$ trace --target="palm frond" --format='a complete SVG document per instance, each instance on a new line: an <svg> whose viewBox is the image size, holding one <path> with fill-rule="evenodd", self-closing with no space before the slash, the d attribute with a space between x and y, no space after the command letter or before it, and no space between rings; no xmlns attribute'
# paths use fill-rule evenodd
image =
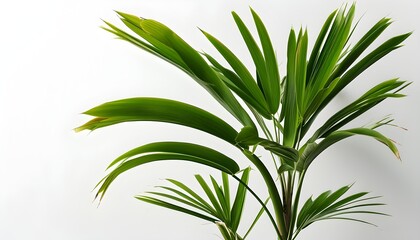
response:
<svg viewBox="0 0 420 240"><path fill-rule="evenodd" d="M167 179L173 184L175 188L169 187L160 187L164 190L167 190L167 193L157 192L148 192L144 195L137 196L136 198L143 201L163 207L188 214L217 224L221 232L224 237L230 236L224 239L242 239L237 232L242 214L246 196L247 188L242 184L238 185L233 203L230 202L230 191L229 182L225 173L222 177L222 186L217 182L214 177L210 176L210 180L211 184L208 184L201 175L194 175L205 195L207 200L202 197L182 183L172 179ZM241 182L247 185L249 178L250 168L247 168L242 171Z"/></svg>
<svg viewBox="0 0 420 240"><path fill-rule="evenodd" d="M191 127L211 134L233 144L236 144L235 139L238 133L231 126L221 119L214 115L200 108L184 103L167 99L153 98L131 98L105 103L89 110L83 113L95 117L94 119L77 128L76 131L89 130L94 130L116 124L135 121L151 121L166 122Z"/></svg>
<svg viewBox="0 0 420 240"><path fill-rule="evenodd" d="M365 223L371 223L354 217L346 217L347 215L362 214L371 214L388 215L383 213L375 211L364 210L369 207L375 207L385 205L382 203L374 202L370 201L379 198L377 197L365 197L369 192L362 192L351 195L347 197L343 197L346 192L350 189L351 185L345 186L335 191L336 192L328 191L324 192L314 199L310 198L305 202L300 211L297 219L296 230L298 232L315 222L323 220L340 219L352 220Z"/></svg>
<svg viewBox="0 0 420 240"><path fill-rule="evenodd" d="M246 112L238 102L225 84L220 80L215 72L205 61L195 49L194 49L180 37L169 28L160 22L150 19L141 18L121 12L117 12L125 24L139 36L149 43L147 44L140 40L143 46L152 46L152 50L162 57L181 69L185 72L204 88L224 107L245 126L254 126L254 123ZM111 28L107 30L123 39L133 43L132 38L127 34L119 34L124 32L117 27L108 25ZM145 49L145 47L140 48Z"/></svg>

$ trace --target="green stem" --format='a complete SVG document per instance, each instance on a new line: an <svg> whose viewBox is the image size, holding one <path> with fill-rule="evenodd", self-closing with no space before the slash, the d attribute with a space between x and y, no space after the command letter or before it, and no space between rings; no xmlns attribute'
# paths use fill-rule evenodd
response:
<svg viewBox="0 0 420 240"><path fill-rule="evenodd" d="M306 172L304 169L300 174L299 179L298 186L293 204L292 215L288 233L287 240L291 240L295 239L298 234L300 231L300 230L295 233L297 234L294 234L293 229L297 219L297 214L299 201L302 188L303 184L304 177ZM293 235L295 235L294 238Z"/></svg>
<svg viewBox="0 0 420 240"><path fill-rule="evenodd" d="M264 205L258 213L253 222L248 230L245 234L243 238L243 239L247 239L246 238L253 228L257 222L264 211L266 211L267 208L265 207L268 202L270 199L270 197L268 197L264 203ZM277 226L275 225L275 221L274 223L275 228L277 231ZM271 220L273 220L272 217ZM273 224L273 221L272 222Z"/></svg>
<svg viewBox="0 0 420 240"><path fill-rule="evenodd" d="M267 214L274 227L276 231L278 236L281 236L273 216L269 210L266 206L266 205L251 188L239 178L235 175L232 175L232 177L243 185L254 197L260 204L264 210ZM244 236L245 239L245 237L248 233Z"/></svg>
<svg viewBox="0 0 420 240"><path fill-rule="evenodd" d="M272 141L273 141L273 137L270 132L264 121L257 111L254 110L253 107L248 104L247 105L253 114L262 130L267 138Z"/></svg>
<svg viewBox="0 0 420 240"><path fill-rule="evenodd" d="M279 135L278 131L279 131L276 125L276 124L275 120L276 122L274 115L273 117L273 122L274 132L276 140L276 142L279 142Z"/></svg>
<svg viewBox="0 0 420 240"><path fill-rule="evenodd" d="M273 153L271 152L270 152L272 159L276 169L278 169L279 168L275 157Z"/></svg>
<svg viewBox="0 0 420 240"><path fill-rule="evenodd" d="M243 152L246 157L256 166L263 178L265 182L269 192L270 197L272 200L273 205L276 217L278 227L280 232L278 237L283 240L287 235L287 231L284 219L283 205L276 185L271 175L265 166L259 158L244 148Z"/></svg>
<svg viewBox="0 0 420 240"><path fill-rule="evenodd" d="M287 228L289 228L291 221L292 214L291 216L292 210L292 201L294 185L295 171L292 172L294 173L288 172L288 179L287 183L286 194L282 197L284 197L284 201L285 219L285 223Z"/></svg>

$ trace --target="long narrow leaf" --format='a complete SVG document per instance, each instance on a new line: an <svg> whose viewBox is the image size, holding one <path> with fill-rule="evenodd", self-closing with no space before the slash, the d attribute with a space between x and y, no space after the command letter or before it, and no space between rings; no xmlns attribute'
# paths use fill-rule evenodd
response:
<svg viewBox="0 0 420 240"><path fill-rule="evenodd" d="M271 94L272 89L270 78L269 80L268 72L263 54L260 49L249 30L238 15L234 12L232 12L233 17L240 32L246 44L254 62L256 69L258 75L260 80L261 86L261 91L264 93L265 99L272 114L276 113L275 105L273 97Z"/></svg>
<svg viewBox="0 0 420 240"><path fill-rule="evenodd" d="M217 199L223 211L224 218L226 223L229 225L230 225L231 214L230 211L230 207L229 202L228 204L225 197L225 193L224 193L222 188L217 182L214 178L214 177L210 175L211 181L211 182L213 186L214 193L216 193Z"/></svg>
<svg viewBox="0 0 420 240"><path fill-rule="evenodd" d="M285 97L282 112L284 115L284 132L283 145L290 147L294 147L294 143L296 138L297 132L298 120L299 122L298 115L297 95L296 86L296 36L293 28L290 33L288 42L287 59L287 72Z"/></svg>
<svg viewBox="0 0 420 240"><path fill-rule="evenodd" d="M262 93L258 87L254 79L250 73L241 61L224 45L217 39L210 34L204 31L202 31L207 38L213 45L221 54L238 75L241 79L248 90L248 91L252 93L254 97L261 105L265 107L265 112L260 112L266 119L271 119L271 115L269 111L268 106Z"/></svg>
<svg viewBox="0 0 420 240"><path fill-rule="evenodd" d="M171 153L158 153L154 154L151 154L138 157L128 160L122 163L112 170L98 185L99 187L97 192L96 197L100 196L100 199L102 199L107 190L113 181L121 174L133 168L147 163L159 161L174 160L180 160L193 162L202 164L211 167L215 168L222 171L232 173L237 172L240 168L228 169L232 166L225 165L225 163L223 162L216 163L211 160L201 158L190 155L177 154Z"/></svg>
<svg viewBox="0 0 420 240"><path fill-rule="evenodd" d="M141 196L139 196L135 197L139 200L156 205L170 209L181 212L200 218L204 220L209 221L214 223L218 221L218 220L200 213L178 206L162 200L151 197Z"/></svg>
<svg viewBox="0 0 420 240"><path fill-rule="evenodd" d="M314 143L315 145L302 161L304 162L304 168L307 169L314 159L321 153L330 146L337 142L349 137L356 135L363 135L371 137L381 142L387 146L394 154L400 160L400 156L397 148L394 143L387 138L383 135L376 131L372 129L364 128L355 128L352 129L336 131L332 133L324 139L318 144Z"/></svg>
<svg viewBox="0 0 420 240"><path fill-rule="evenodd" d="M245 126L253 126L254 124L249 116L237 101L224 83L219 79L215 73L200 55L200 54L169 28L163 24L154 20L150 19L139 18L129 14L117 12L121 17L123 22L136 33L154 46L154 51L170 62L184 70L186 72L203 87L223 106ZM110 32L122 32L119 28L112 27L114 31ZM126 40L128 38L123 34L122 39Z"/></svg>
<svg viewBox="0 0 420 240"><path fill-rule="evenodd" d="M216 209L193 190L181 182L174 179L168 179L166 180L170 182L192 197L197 201L203 206L210 211L213 216L217 215Z"/></svg>
<svg viewBox="0 0 420 240"><path fill-rule="evenodd" d="M236 144L235 139L237 132L228 124L214 115L197 107L187 104L171 100L156 98L131 98L105 103L85 112L88 115L97 117L76 129L76 131L81 131L86 129L93 130L115 124L133 121L157 121L178 124L198 129L216 136L231 143Z"/></svg>
<svg viewBox="0 0 420 240"><path fill-rule="evenodd" d="M210 206L205 200L201 198L197 198L198 195L192 194L190 192L191 189L186 190L183 188L179 187L181 190L176 189L172 187L162 186L159 187L163 189L164 189L171 193L172 194L171 196L177 195L178 196L194 205L198 208L214 216L216 214L215 209Z"/></svg>
<svg viewBox="0 0 420 240"><path fill-rule="evenodd" d="M221 165L229 166L230 169L238 171L239 167L234 160L219 152L207 147L191 143L181 142L156 142L154 143L150 143L133 149L123 154L117 158L110 164L108 168L113 166L118 163L129 160L131 158L139 156L143 154L158 153L169 153L187 155L205 159Z"/></svg>
<svg viewBox="0 0 420 240"><path fill-rule="evenodd" d="M202 177L201 175L195 175L195 177L198 182L212 204L212 205L215 209L219 219L220 219L223 221L225 221L227 217L225 214L225 211L223 211L221 204L216 197L209 186Z"/></svg>
<svg viewBox="0 0 420 240"><path fill-rule="evenodd" d="M277 113L280 103L280 78L277 60L276 59L276 55L273 47L267 30L264 24L261 19L255 11L251 7L251 11L259 36L264 55L267 72L268 76L268 80L270 83L270 89L267 90L270 91L270 97L269 102L271 102L271 108L272 113Z"/></svg>
<svg viewBox="0 0 420 240"><path fill-rule="evenodd" d="M235 198L232 206L231 213L232 220L231 227L234 232L236 232L239 226L239 224L242 214L244 206L245 198L247 190L245 186L242 183L247 184L248 184L250 169L251 168L247 168L243 171L242 175L241 180L241 184L238 185L238 189L237 189Z"/></svg>

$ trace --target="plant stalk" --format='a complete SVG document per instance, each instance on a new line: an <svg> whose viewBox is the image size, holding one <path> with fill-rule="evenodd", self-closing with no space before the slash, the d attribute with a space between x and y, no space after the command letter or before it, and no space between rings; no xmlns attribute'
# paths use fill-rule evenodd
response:
<svg viewBox="0 0 420 240"><path fill-rule="evenodd" d="M284 240L287 236L287 232L284 215L282 202L276 185L271 175L268 170L259 158L244 148L243 152L246 157L255 165L261 174L265 182L269 192L270 197L272 200L277 222L277 226L279 231L279 239Z"/></svg>

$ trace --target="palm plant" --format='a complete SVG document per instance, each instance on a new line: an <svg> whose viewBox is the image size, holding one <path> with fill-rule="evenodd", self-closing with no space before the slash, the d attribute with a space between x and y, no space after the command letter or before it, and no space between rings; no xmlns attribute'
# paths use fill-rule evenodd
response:
<svg viewBox="0 0 420 240"><path fill-rule="evenodd" d="M167 99L139 97L104 103L85 112L94 118L75 130L94 130L116 124L133 121L153 121L174 123L197 129L224 140L237 148L253 165L264 179L269 197L265 202L247 185L249 169L244 170L241 178L237 176L242 169L235 160L213 149L193 143L179 142L154 142L131 150L114 160L109 167L109 173L97 185L97 197L102 199L112 182L123 172L146 163L165 160L182 160L203 164L223 172L223 187L218 185L215 179L211 179L212 190L200 175L196 178L211 202L205 200L185 185L175 180L169 180L177 188L163 187L167 192L152 192L137 199L182 212L216 223L225 239L244 239L237 233L246 191L250 192L261 203L262 209L255 219L265 212L269 217L279 240L294 240L299 232L314 222L329 219L343 219L369 223L351 215L356 213L383 214L366 208L382 205L364 192L344 196L351 186L345 186L335 191L326 191L314 199L310 198L299 209L300 198L305 176L311 164L318 155L335 143L352 136L360 135L373 138L387 146L399 160L398 149L391 140L376 130L394 121L387 116L372 125L353 128L344 128L348 123L386 99L404 97L399 92L410 84L397 78L382 82L367 91L363 95L328 118L320 127L313 126L314 121L326 106L349 84L374 63L399 47L411 33L402 34L391 38L370 51L365 52L391 23L389 18L382 18L352 46L349 40L354 30L353 21L356 9L352 6L338 9L329 15L319 33L312 50L308 50L308 32L303 29L296 31L291 29L288 41L286 73L281 78L274 49L267 30L260 17L251 9L260 44L239 16L233 11L233 17L255 65L256 73L252 74L235 54L214 36L201 30L230 66L224 66L213 56L196 50L168 27L157 21L117 12L121 20L133 33L127 32L106 21L104 29L118 37L164 60L182 70L205 89L231 114L242 124L243 128L239 131L217 116L203 109L184 103ZM236 195L238 202L230 203L228 175L240 182ZM254 153L260 146L271 154L276 169L268 169L269 164ZM244 101L245 105L238 103L238 97Z"/></svg>

